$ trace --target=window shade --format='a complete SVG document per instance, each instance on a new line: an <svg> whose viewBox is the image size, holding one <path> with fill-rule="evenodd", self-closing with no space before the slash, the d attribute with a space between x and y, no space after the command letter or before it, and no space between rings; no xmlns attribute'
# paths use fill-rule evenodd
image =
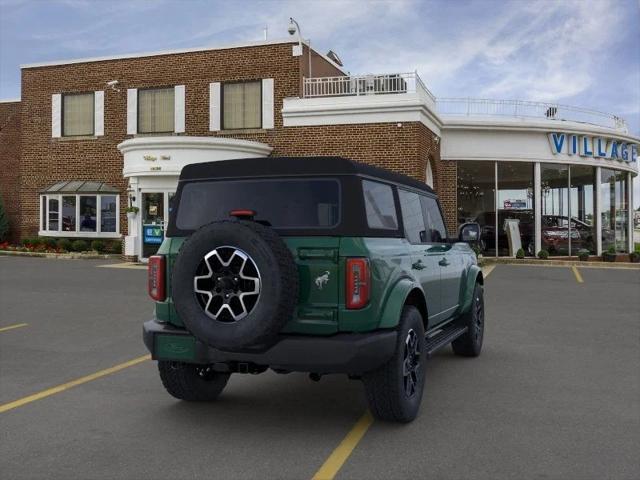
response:
<svg viewBox="0 0 640 480"><path fill-rule="evenodd" d="M259 82L233 83L223 85L223 129L236 129L261 128L261 94L262 84Z"/></svg>
<svg viewBox="0 0 640 480"><path fill-rule="evenodd" d="M165 88L161 89L138 90L138 133L146 133L174 132L174 88Z"/></svg>
<svg viewBox="0 0 640 480"><path fill-rule="evenodd" d="M94 131L94 92L89 93L77 94L67 94L63 95L63 130L62 132L64 136L76 136L93 135Z"/></svg>

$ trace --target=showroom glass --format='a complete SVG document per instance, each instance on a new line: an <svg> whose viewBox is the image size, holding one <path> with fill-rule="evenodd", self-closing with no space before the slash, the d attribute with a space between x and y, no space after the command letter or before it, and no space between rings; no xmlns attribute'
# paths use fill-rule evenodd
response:
<svg viewBox="0 0 640 480"><path fill-rule="evenodd" d="M96 203L96 196L80 196L80 217L79 215L80 226L79 230L85 232L96 232L96 227L97 212Z"/></svg>
<svg viewBox="0 0 640 480"><path fill-rule="evenodd" d="M100 198L100 232L116 232L117 222L117 197L114 195L102 195Z"/></svg>
<svg viewBox="0 0 640 480"><path fill-rule="evenodd" d="M533 163L523 162L497 162L498 174L498 198L497 202L498 212L498 256L514 256L519 248L523 248L526 254L535 255L534 179ZM517 223L517 228L510 233L506 227L509 222ZM519 230L520 238L512 238L517 236Z"/></svg>
<svg viewBox="0 0 640 480"><path fill-rule="evenodd" d="M260 81L253 82L227 83L222 85L223 109L223 120L222 125L223 129L240 129L261 128L261 116L262 90Z"/></svg>
<svg viewBox="0 0 640 480"><path fill-rule="evenodd" d="M76 231L76 196L62 196L62 231Z"/></svg>
<svg viewBox="0 0 640 480"><path fill-rule="evenodd" d="M173 87L172 88L150 89L140 89L138 92L138 133L165 133L174 131L174 111L175 105L174 101L175 91Z"/></svg>
<svg viewBox="0 0 640 480"><path fill-rule="evenodd" d="M569 167L565 165L547 164L541 163L541 173L541 248L548 251L552 256L569 255Z"/></svg>
<svg viewBox="0 0 640 480"><path fill-rule="evenodd" d="M48 229L57 231L59 227L59 202L58 198L49 198L48 213Z"/></svg>
<svg viewBox="0 0 640 480"><path fill-rule="evenodd" d="M94 99L94 92L89 93L73 94L63 94L62 121L62 136L89 136L94 134L94 110L95 106Z"/></svg>
<svg viewBox="0 0 640 480"><path fill-rule="evenodd" d="M399 189L398 190L404 228L405 236L410 243L415 244L424 243L426 236L425 223L419 194Z"/></svg>
<svg viewBox="0 0 640 480"><path fill-rule="evenodd" d="M459 161L457 165L457 220L459 225L469 222L478 222L482 228L480 247L484 255L495 256L495 163L486 161Z"/></svg>
<svg viewBox="0 0 640 480"><path fill-rule="evenodd" d="M594 193L595 177L595 168L590 166L570 165L570 183L571 183L569 204L570 206L571 228L572 234L570 240L570 249L572 255L577 255L580 250L587 250L592 254L596 254L597 249L596 245L595 208L595 197Z"/></svg>
<svg viewBox="0 0 640 480"><path fill-rule="evenodd" d="M189 231L194 230L212 221L229 218L229 212L236 209L248 209L256 212L256 220L269 222L274 228L297 229L333 228L340 222L340 183L335 179L296 179L286 180L277 180L245 180L217 182L211 181L187 183L182 189L175 222L178 229ZM207 204L208 208L203 210L202 206Z"/></svg>
<svg viewBox="0 0 640 480"><path fill-rule="evenodd" d="M368 227L374 229L397 230L398 226L395 204L392 188L389 185L363 179L362 183Z"/></svg>
<svg viewBox="0 0 640 480"><path fill-rule="evenodd" d="M629 216L627 178L627 173L602 168L601 171L601 215L602 241L603 253L612 247L618 252L626 252L628 248L628 220Z"/></svg>
<svg viewBox="0 0 640 480"><path fill-rule="evenodd" d="M426 230L426 242L431 243L441 243L447 241L447 234L446 229L440 209L435 198L424 196L420 196Z"/></svg>

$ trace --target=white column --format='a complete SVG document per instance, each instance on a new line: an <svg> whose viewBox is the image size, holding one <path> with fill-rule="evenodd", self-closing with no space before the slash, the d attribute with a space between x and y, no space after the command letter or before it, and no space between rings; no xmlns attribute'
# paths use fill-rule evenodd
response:
<svg viewBox="0 0 640 480"><path fill-rule="evenodd" d="M596 167L595 182L594 190L595 196L595 215L596 241L596 251L597 255L602 255L602 240L601 209L602 205L601 196L601 167Z"/></svg>
<svg viewBox="0 0 640 480"><path fill-rule="evenodd" d="M628 252L630 253L634 251L634 227L633 192L633 177L631 173L627 172L627 178L628 200Z"/></svg>
<svg viewBox="0 0 640 480"><path fill-rule="evenodd" d="M127 134L132 135L137 134L137 89L127 89Z"/></svg>
<svg viewBox="0 0 640 480"><path fill-rule="evenodd" d="M541 195L542 197L541 180L541 170L540 163L536 162L534 165L534 217L535 239L535 250L532 254L536 255L542 248L541 242L542 242L541 234L542 202Z"/></svg>

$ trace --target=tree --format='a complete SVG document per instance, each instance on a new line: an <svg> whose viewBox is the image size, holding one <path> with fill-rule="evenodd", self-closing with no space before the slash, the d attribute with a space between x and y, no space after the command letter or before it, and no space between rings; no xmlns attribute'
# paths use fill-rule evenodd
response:
<svg viewBox="0 0 640 480"><path fill-rule="evenodd" d="M0 242L6 241L8 238L10 226L9 228L9 220L7 214L5 210L3 201L0 195Z"/></svg>

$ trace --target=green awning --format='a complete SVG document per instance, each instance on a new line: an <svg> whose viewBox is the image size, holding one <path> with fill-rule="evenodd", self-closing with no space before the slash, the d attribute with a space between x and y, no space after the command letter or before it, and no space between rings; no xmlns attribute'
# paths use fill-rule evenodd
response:
<svg viewBox="0 0 640 480"><path fill-rule="evenodd" d="M116 194L120 193L120 190L103 182L93 181L85 181L74 180L70 181L65 181L56 183L41 191L42 194L52 193L61 194L85 194L89 193L112 194Z"/></svg>

